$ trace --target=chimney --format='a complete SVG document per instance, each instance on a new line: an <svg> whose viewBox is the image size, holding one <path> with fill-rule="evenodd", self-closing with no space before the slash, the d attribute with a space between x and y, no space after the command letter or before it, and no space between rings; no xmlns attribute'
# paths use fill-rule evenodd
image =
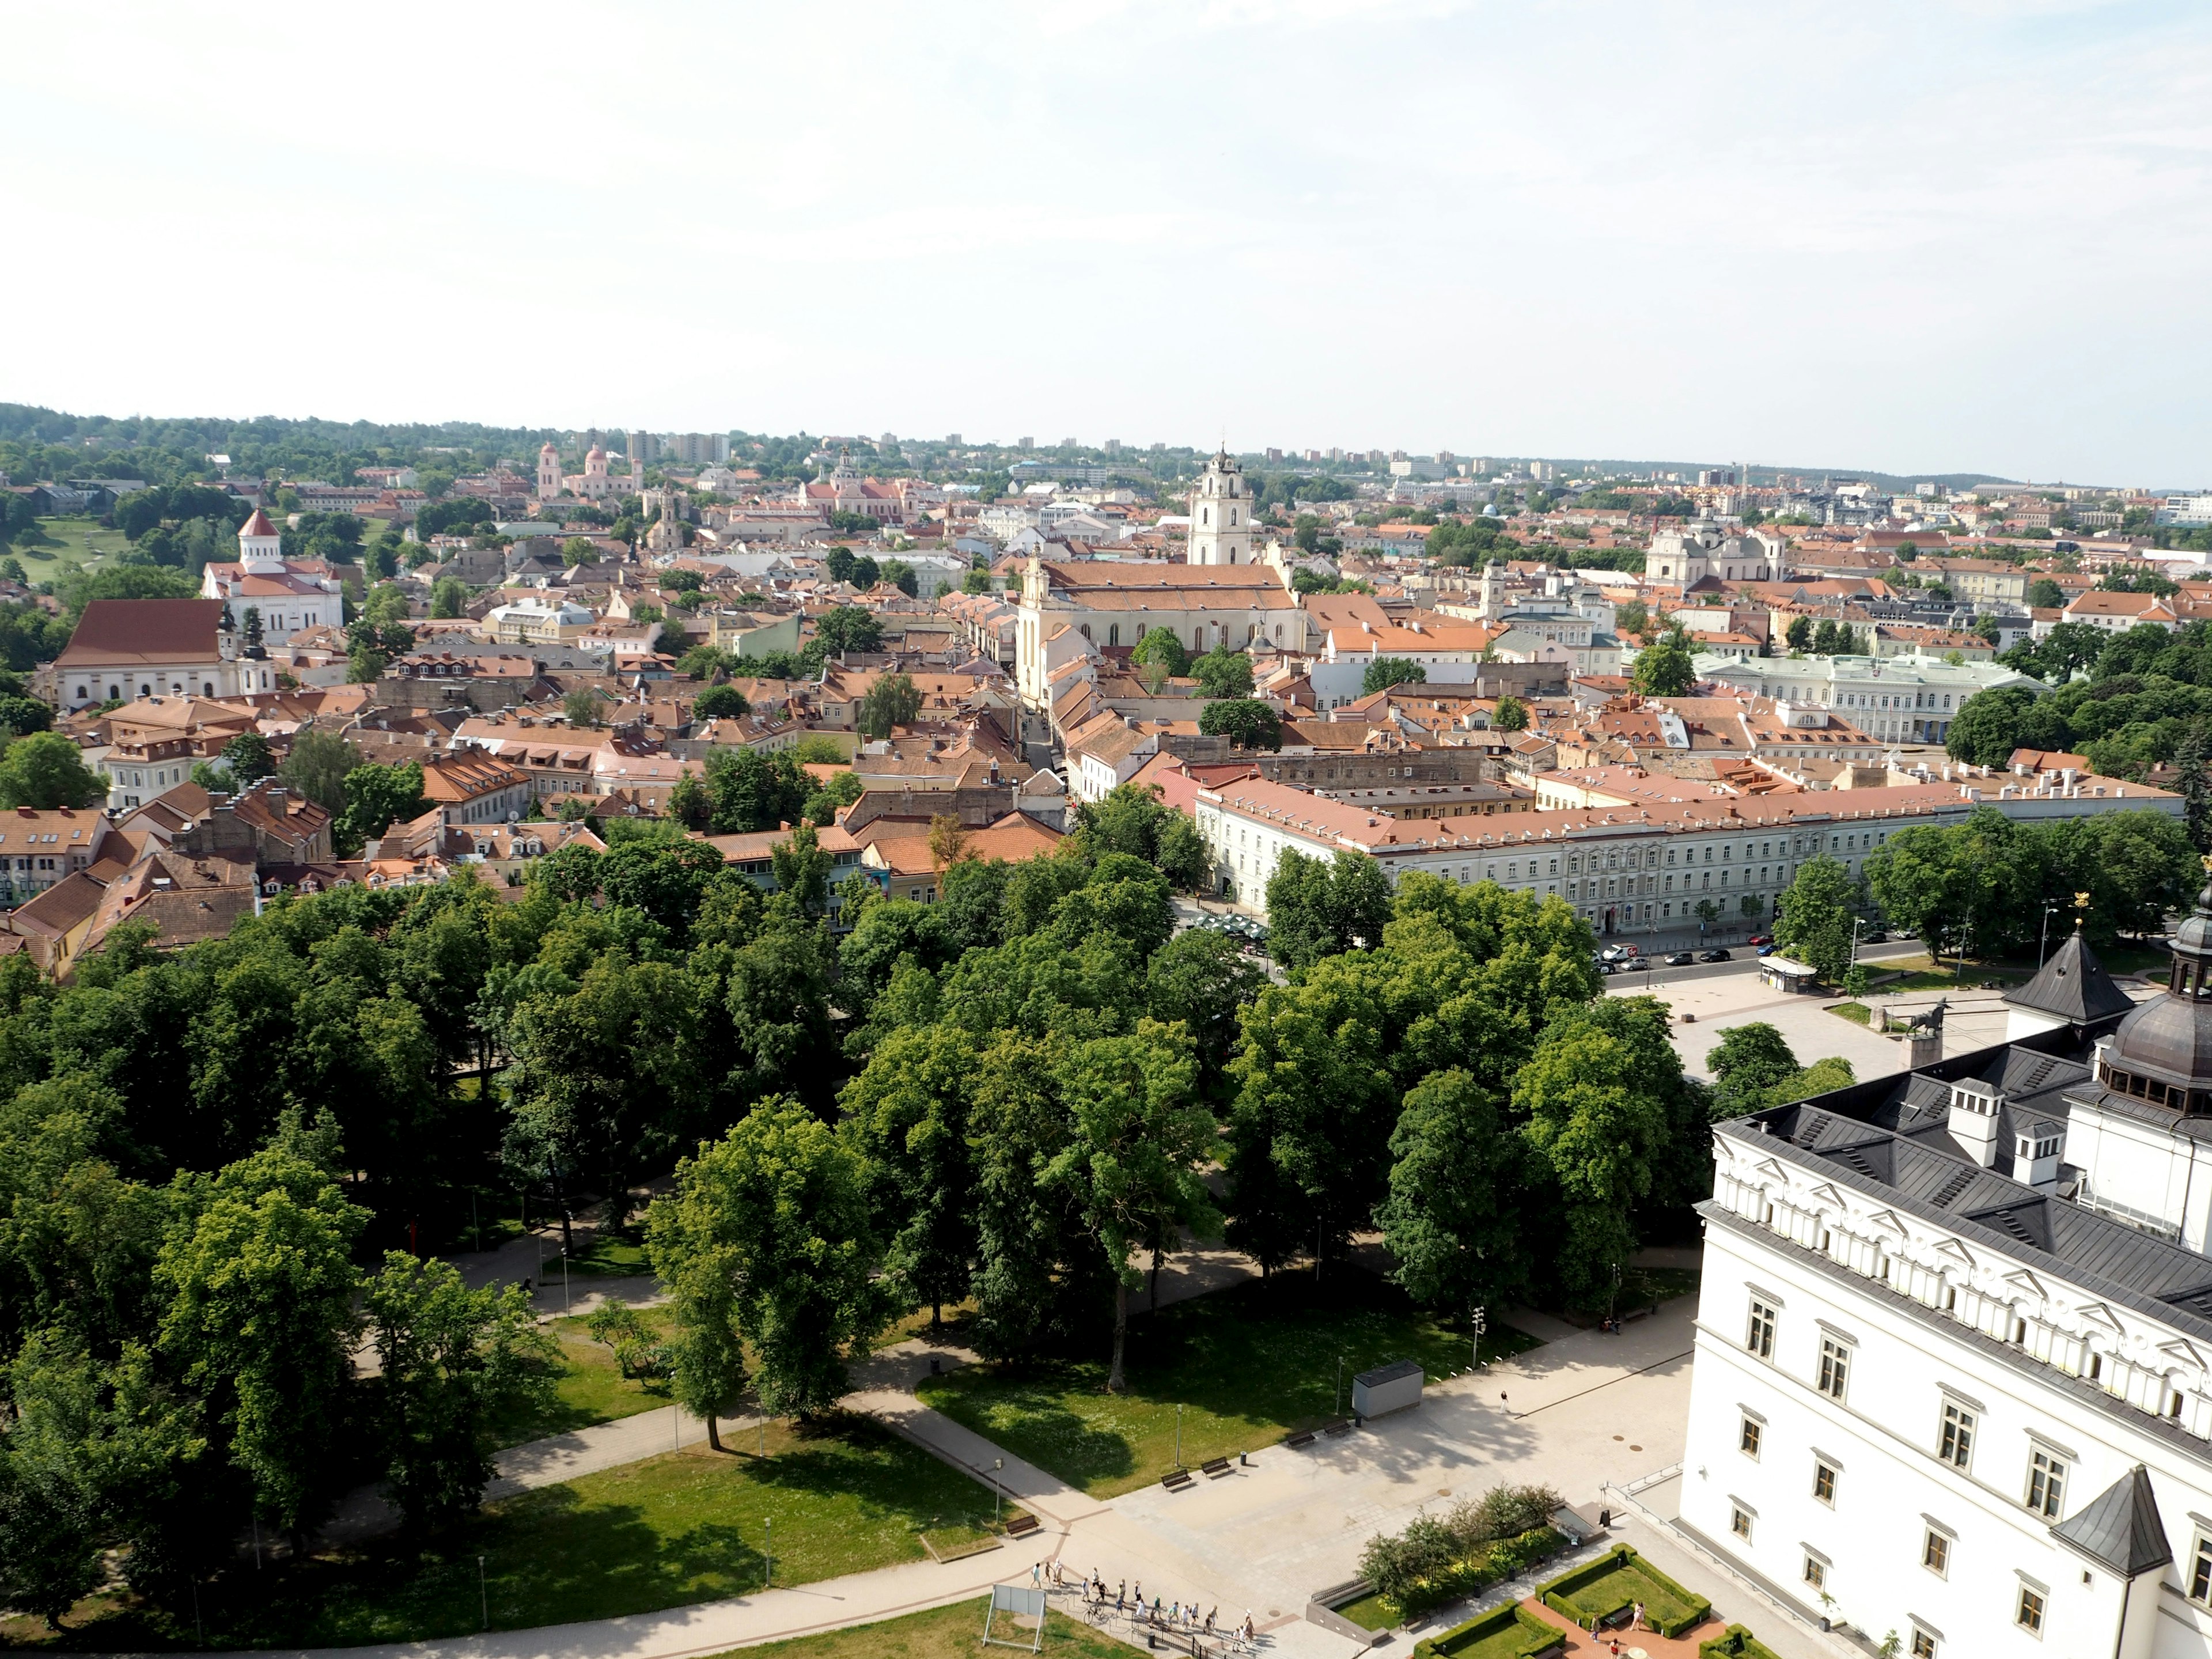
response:
<svg viewBox="0 0 2212 1659"><path fill-rule="evenodd" d="M1948 1118L1948 1133L1967 1155L1984 1168L1996 1168L1998 1153L1998 1121L2006 1097L1979 1079L1966 1079L1953 1083Z"/></svg>

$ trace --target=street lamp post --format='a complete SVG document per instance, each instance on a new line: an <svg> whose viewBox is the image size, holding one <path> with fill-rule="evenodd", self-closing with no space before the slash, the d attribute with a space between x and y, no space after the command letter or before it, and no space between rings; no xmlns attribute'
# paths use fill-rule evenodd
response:
<svg viewBox="0 0 2212 1659"><path fill-rule="evenodd" d="M2051 915L2058 907L2055 902L2046 902L2042 905L2042 918L2039 951L2039 969L2044 964L2047 952L2048 924Z"/></svg>
<svg viewBox="0 0 2212 1659"><path fill-rule="evenodd" d="M1486 1316L1485 1309L1478 1304L1473 1310L1471 1315L1472 1340L1471 1344L1471 1366L1480 1367L1480 1342L1486 1329Z"/></svg>

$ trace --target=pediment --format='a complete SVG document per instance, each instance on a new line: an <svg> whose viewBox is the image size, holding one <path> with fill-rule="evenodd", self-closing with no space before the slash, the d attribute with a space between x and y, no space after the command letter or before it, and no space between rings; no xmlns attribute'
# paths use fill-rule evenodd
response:
<svg viewBox="0 0 2212 1659"><path fill-rule="evenodd" d="M1935 1248L1936 1254L1971 1267L1976 1264L1974 1257L1960 1240L1948 1237L1938 1241Z"/></svg>

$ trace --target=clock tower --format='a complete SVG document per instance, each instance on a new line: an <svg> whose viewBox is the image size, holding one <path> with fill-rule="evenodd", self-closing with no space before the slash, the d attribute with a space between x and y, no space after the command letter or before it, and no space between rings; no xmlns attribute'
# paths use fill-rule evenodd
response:
<svg viewBox="0 0 2212 1659"><path fill-rule="evenodd" d="M1251 496L1238 461L1224 447L1210 461L1192 492L1188 562L1193 565L1231 565L1253 563Z"/></svg>

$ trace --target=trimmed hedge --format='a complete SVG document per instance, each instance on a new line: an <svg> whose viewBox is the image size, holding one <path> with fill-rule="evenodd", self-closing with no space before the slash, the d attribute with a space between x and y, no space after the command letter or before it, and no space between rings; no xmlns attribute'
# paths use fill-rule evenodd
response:
<svg viewBox="0 0 2212 1659"><path fill-rule="evenodd" d="M1711 1616L1711 1604L1655 1569L1630 1546L1620 1545L1600 1559L1571 1571L1542 1586L1538 1592L1543 1604L1583 1627L1594 1630L1639 1600L1646 1601L1646 1619L1661 1635L1673 1638L1695 1628ZM1657 1617L1648 1596L1638 1594L1638 1579L1677 1600L1685 1611L1671 1619ZM1620 1574L1621 1583L1607 1587L1603 1581Z"/></svg>
<svg viewBox="0 0 2212 1659"><path fill-rule="evenodd" d="M1510 1603L1455 1627L1440 1636L1421 1641L1413 1649L1413 1659L1455 1659L1487 1644L1490 1650L1483 1659L1536 1659L1540 1656L1564 1650L1565 1634L1531 1615L1516 1603ZM1521 1640L1500 1643L1495 1638L1518 1627Z"/></svg>
<svg viewBox="0 0 2212 1659"><path fill-rule="evenodd" d="M1757 1640L1747 1628L1739 1624L1732 1624L1719 1636L1699 1644L1699 1659L1778 1659L1772 1650Z"/></svg>

